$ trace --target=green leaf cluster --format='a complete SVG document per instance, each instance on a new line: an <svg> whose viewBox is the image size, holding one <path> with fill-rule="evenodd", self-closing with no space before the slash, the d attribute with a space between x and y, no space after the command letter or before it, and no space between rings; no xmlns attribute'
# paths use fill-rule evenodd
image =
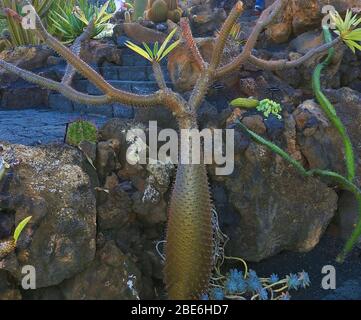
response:
<svg viewBox="0 0 361 320"><path fill-rule="evenodd" d="M173 43L169 46L168 45L177 30L175 27L169 34L165 40L159 48L159 46L158 42L155 42L153 49L153 50L145 43L143 41L143 45L144 49L129 41L126 42L126 46L149 61L152 62L154 61L159 62L178 46L180 40L178 40Z"/></svg>
<svg viewBox="0 0 361 320"><path fill-rule="evenodd" d="M340 36L345 43L355 54L356 50L361 50L361 45L357 42L361 42L361 28L357 27L361 25L361 18L356 15L353 15L352 11L348 9L344 20L337 11L333 13L331 11L330 14L332 19L335 24L337 29L336 33Z"/></svg>

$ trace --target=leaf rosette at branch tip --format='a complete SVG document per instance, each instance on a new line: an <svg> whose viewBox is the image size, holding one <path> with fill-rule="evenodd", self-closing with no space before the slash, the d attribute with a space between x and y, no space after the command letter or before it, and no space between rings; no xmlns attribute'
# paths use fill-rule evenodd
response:
<svg viewBox="0 0 361 320"><path fill-rule="evenodd" d="M361 25L361 18L357 14L353 15L352 10L348 9L344 20L337 11L329 13L333 22L334 22L337 29L335 33L339 35L343 41L355 54L357 50L361 51L361 45L357 42L361 42L361 28L356 28Z"/></svg>
<svg viewBox="0 0 361 320"><path fill-rule="evenodd" d="M158 42L155 42L153 49L152 51L149 45L143 42L144 49L138 46L130 41L128 41L125 43L127 47L149 61L152 62L154 61L159 62L164 58L173 50L177 47L180 42L180 40L174 41L171 45L167 46L173 37L177 30L175 27L169 34L165 40L159 48L159 46Z"/></svg>

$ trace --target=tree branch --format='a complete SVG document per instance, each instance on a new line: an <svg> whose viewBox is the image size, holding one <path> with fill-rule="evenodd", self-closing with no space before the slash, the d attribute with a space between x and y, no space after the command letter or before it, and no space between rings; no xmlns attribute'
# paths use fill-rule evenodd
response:
<svg viewBox="0 0 361 320"><path fill-rule="evenodd" d="M237 71L243 63L247 61L250 56L252 51L256 44L259 36L266 26L270 24L275 18L278 14L285 6L288 2L288 0L278 0L265 10L264 10L257 22L241 53L231 62L217 70L215 78L219 79L225 76L230 73Z"/></svg>
<svg viewBox="0 0 361 320"><path fill-rule="evenodd" d="M252 55L249 56L248 61L252 63L263 70L267 70L271 71L288 69L297 67L306 62L316 55L320 53L324 52L341 42L341 38L339 37L331 42L320 46L313 49L308 52L308 53L297 59L292 61L284 60L264 60L259 58Z"/></svg>
<svg viewBox="0 0 361 320"><path fill-rule="evenodd" d="M243 1L238 1L231 11L223 25L220 31L216 40L210 64L210 69L215 70L219 66L225 45L233 26L243 11Z"/></svg>
<svg viewBox="0 0 361 320"><path fill-rule="evenodd" d="M33 83L50 90L58 91L71 100L79 103L86 104L99 105L108 103L112 101L111 97L105 95L97 96L86 95L86 94L79 92L70 87L63 84L59 82L54 81L35 74L29 71L19 68L0 59L0 67L4 68L7 71L14 74L31 83Z"/></svg>
<svg viewBox="0 0 361 320"><path fill-rule="evenodd" d="M216 42L213 52L210 64L207 69L203 69L198 79L190 97L188 103L190 107L193 111L197 110L201 104L206 94L208 89L215 79L215 73L216 69L220 62L224 47L229 34L235 22L243 10L243 4L240 0L234 7L224 23L221 30Z"/></svg>
<svg viewBox="0 0 361 320"><path fill-rule="evenodd" d="M97 97L87 95L72 89L68 86L39 76L33 73L15 67L9 64L4 61L0 60L0 66L30 82L35 83L43 87L63 93L67 97L72 100L77 101L81 98L84 103L95 104L101 104L104 102L116 101L123 104L138 107L149 107L162 104L160 92L147 95L140 95L127 92L115 88L105 81L102 76L95 71L75 54L47 32L34 8L32 9L36 19L36 31L39 37L43 39L47 44L57 52L81 74L90 81L96 85L99 89L105 93L106 97L104 96ZM29 1L24 1L30 5ZM21 22L22 17L19 16Z"/></svg>
<svg viewBox="0 0 361 320"><path fill-rule="evenodd" d="M185 41L187 46L191 53L196 63L201 70L205 70L206 64L197 46L194 38L192 34L188 19L186 18L182 18L180 22L180 26L182 31L182 36Z"/></svg>
<svg viewBox="0 0 361 320"><path fill-rule="evenodd" d="M163 72L160 65L157 61L153 61L152 64L153 70L155 77L157 83L160 89L166 89L167 87L164 77Z"/></svg>
<svg viewBox="0 0 361 320"><path fill-rule="evenodd" d="M33 8L36 19L36 31L43 40L52 48L67 60L76 70L90 81L103 92L112 100L115 100L121 103L133 106L146 107L152 106L160 104L159 97L157 93L150 95L137 95L115 88L106 81L93 69L70 50L47 32L34 8Z"/></svg>
<svg viewBox="0 0 361 320"><path fill-rule="evenodd" d="M94 20L92 20L89 24L85 30L80 36L76 38L73 44L70 49L76 56L80 56L81 51L83 42L88 40L90 39L94 29ZM66 70L61 82L66 85L72 86L71 85L74 76L76 72L76 69L69 63L67 63Z"/></svg>

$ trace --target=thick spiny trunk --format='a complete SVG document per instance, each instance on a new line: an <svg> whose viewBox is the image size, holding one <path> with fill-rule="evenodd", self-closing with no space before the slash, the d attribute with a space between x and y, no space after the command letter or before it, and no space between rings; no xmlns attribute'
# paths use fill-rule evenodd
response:
<svg viewBox="0 0 361 320"><path fill-rule="evenodd" d="M206 168L204 164L183 164L179 163L177 171L176 178L169 208L166 244L165 281L168 293L169 299L197 299L208 287L212 266L212 255L213 251L212 242L213 235L212 226L211 201ZM193 123L191 127L197 127Z"/></svg>

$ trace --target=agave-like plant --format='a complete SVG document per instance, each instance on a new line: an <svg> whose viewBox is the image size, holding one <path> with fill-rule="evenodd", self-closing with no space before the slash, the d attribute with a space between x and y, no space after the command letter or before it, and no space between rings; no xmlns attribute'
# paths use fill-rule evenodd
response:
<svg viewBox="0 0 361 320"><path fill-rule="evenodd" d="M155 42L153 49L153 51L147 44L143 42L144 49L129 41L125 42L126 46L146 59L151 62L159 62L168 55L171 51L177 47L180 41L181 40L178 40L173 43L169 46L167 48L167 46L173 37L177 30L178 29L173 29L162 44L160 48L158 42Z"/></svg>
<svg viewBox="0 0 361 320"><path fill-rule="evenodd" d="M93 21L94 25L91 38L95 38L105 31L108 26L108 21L112 18L114 11L114 1L108 1L101 7L97 5L89 4L87 0L71 0L65 3L59 2L49 14L49 18L50 32L66 43L71 43L84 32L84 29Z"/></svg>
<svg viewBox="0 0 361 320"><path fill-rule="evenodd" d="M361 18L357 14L353 15L352 11L348 9L344 20L337 11L333 12L330 12L331 17L337 29L334 33L338 34L345 43L355 54L357 49L361 51L361 45L356 42L361 42L361 28L356 28L361 25Z"/></svg>

